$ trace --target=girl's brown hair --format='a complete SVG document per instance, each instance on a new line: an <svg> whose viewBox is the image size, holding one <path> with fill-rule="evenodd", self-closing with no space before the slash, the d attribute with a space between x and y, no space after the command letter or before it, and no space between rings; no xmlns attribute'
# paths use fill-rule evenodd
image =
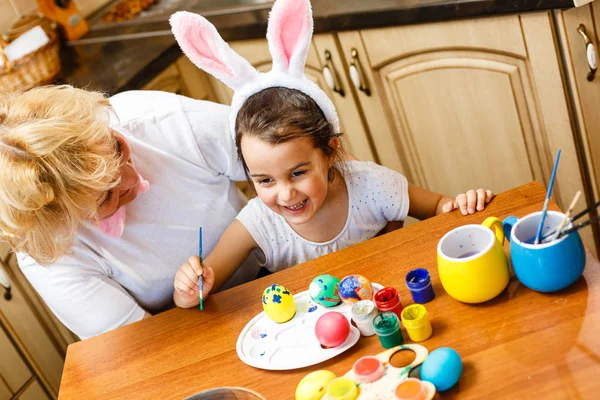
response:
<svg viewBox="0 0 600 400"><path fill-rule="evenodd" d="M312 140L314 147L322 150L326 156L339 162L343 157L344 151L339 140L339 146L335 148L330 145L331 139L340 137L343 133L335 132L332 124L327 121L322 111L313 99L298 90L281 87L273 87L261 91L251 96L246 100L238 113L236 120L236 141L238 156L248 174L248 169L241 150L241 141L243 136L251 136L271 144L281 144L299 138L308 138Z"/></svg>
<svg viewBox="0 0 600 400"><path fill-rule="evenodd" d="M74 88L66 85L41 87L22 93L0 94L0 239L7 240L15 251L25 252L41 264L52 263L70 250L76 229L82 220L95 220L99 198L102 193L117 185L120 162L115 143L115 139L109 126L110 103L103 94Z"/></svg>

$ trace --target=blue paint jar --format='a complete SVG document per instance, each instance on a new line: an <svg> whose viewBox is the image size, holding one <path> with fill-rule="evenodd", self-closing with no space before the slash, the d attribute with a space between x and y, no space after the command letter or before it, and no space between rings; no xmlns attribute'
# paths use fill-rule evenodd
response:
<svg viewBox="0 0 600 400"><path fill-rule="evenodd" d="M414 303L424 304L434 299L435 295L433 289L430 276L427 270L422 268L418 268L409 272L406 276L406 284L411 293Z"/></svg>

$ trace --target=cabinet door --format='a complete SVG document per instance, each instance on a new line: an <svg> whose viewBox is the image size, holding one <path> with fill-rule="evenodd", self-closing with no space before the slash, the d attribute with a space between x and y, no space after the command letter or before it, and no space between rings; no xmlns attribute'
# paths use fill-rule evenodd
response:
<svg viewBox="0 0 600 400"><path fill-rule="evenodd" d="M582 32L588 37L590 44L598 51L598 33L600 33L600 3L595 2L585 6L556 12L557 25L564 56L564 62L568 84L572 95L574 118L576 129L576 136L579 140L581 157L590 189L590 203L600 200L600 76L596 75L589 76L590 69L587 52L588 48ZM594 224L593 228L598 230L598 226Z"/></svg>
<svg viewBox="0 0 600 400"><path fill-rule="evenodd" d="M2 377L0 375L0 400L10 400L12 397L12 393L5 382L4 382Z"/></svg>
<svg viewBox="0 0 600 400"><path fill-rule="evenodd" d="M20 394L15 400L40 400L51 399L48 395L43 389L38 381L33 380Z"/></svg>
<svg viewBox="0 0 600 400"><path fill-rule="evenodd" d="M356 107L356 103L350 92L345 94L344 98L330 89L327 85L322 71L323 67L314 44L309 48L305 69L306 76L318 85L329 97L336 107L340 121L341 130L344 134L344 146L359 159L368 160L376 160L368 138ZM266 39L257 39L244 41L231 42L230 47L248 61L261 72L270 71L272 60ZM224 104L230 104L233 93L231 89L217 80L211 77L211 82L218 101ZM341 68L341 59L337 50L332 44L332 35L328 38L322 38L321 44L324 49L329 49L337 59L334 63L335 68Z"/></svg>
<svg viewBox="0 0 600 400"><path fill-rule="evenodd" d="M548 184L558 148L563 151L552 196L562 208L567 207L576 192L583 187L552 26L551 13L544 12L488 18L483 18L339 33L340 44L348 64L353 62L361 67L370 92L357 91L381 163L404 173L412 183L449 195L455 195L470 188L484 187L500 192L534 180Z"/></svg>
<svg viewBox="0 0 600 400"><path fill-rule="evenodd" d="M64 361L59 347L46 327L37 316L38 310L33 309L21 286L7 266L0 262L0 267L7 271L11 281L12 297L9 301L0 295L0 323L21 349L22 356L27 358L28 365L52 395L58 393Z"/></svg>
<svg viewBox="0 0 600 400"><path fill-rule="evenodd" d="M5 398L2 393L7 390L11 393L15 393L21 389L33 375L29 369L14 345L9 339L5 331L0 327L0 384L4 384L4 391L0 386L0 400ZM12 396L9 394L8 399Z"/></svg>

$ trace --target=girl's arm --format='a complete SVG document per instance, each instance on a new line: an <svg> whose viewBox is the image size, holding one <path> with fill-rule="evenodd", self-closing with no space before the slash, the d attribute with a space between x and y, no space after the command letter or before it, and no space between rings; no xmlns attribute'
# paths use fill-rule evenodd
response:
<svg viewBox="0 0 600 400"><path fill-rule="evenodd" d="M444 213L449 212L455 209L460 209L463 215L471 214L484 209L486 204L493 198L494 194L490 190L480 189L467 191L466 193L460 194L454 199L422 188L409 183L408 191L409 197L409 216L422 220Z"/></svg>
<svg viewBox="0 0 600 400"><path fill-rule="evenodd" d="M194 307L199 304L198 277L203 275L203 299L214 289L218 291L236 271L253 249L258 246L244 225L236 219L225 231L212 251L203 261L203 269L198 256L192 256L182 265L176 274L174 285L174 299L176 306L184 308Z"/></svg>

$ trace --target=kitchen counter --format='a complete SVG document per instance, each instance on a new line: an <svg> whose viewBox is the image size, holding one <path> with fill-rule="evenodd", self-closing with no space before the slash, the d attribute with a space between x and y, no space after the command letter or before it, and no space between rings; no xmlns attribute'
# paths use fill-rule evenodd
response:
<svg viewBox="0 0 600 400"><path fill-rule="evenodd" d="M131 21L111 24L102 23L100 18L110 5L89 18L91 30L86 36L63 47L61 54L63 66L58 78L59 82L103 91L113 94L126 90L139 89L180 56L181 52L170 32L168 18L176 10L186 10L202 14L215 25L225 40L230 41L265 37L269 11L272 5L271 0L198 0L194 2L179 0L161 0L158 4ZM573 7L573 0L383 0L375 1L353 0L313 0L314 32L318 33L420 23L472 17Z"/></svg>

